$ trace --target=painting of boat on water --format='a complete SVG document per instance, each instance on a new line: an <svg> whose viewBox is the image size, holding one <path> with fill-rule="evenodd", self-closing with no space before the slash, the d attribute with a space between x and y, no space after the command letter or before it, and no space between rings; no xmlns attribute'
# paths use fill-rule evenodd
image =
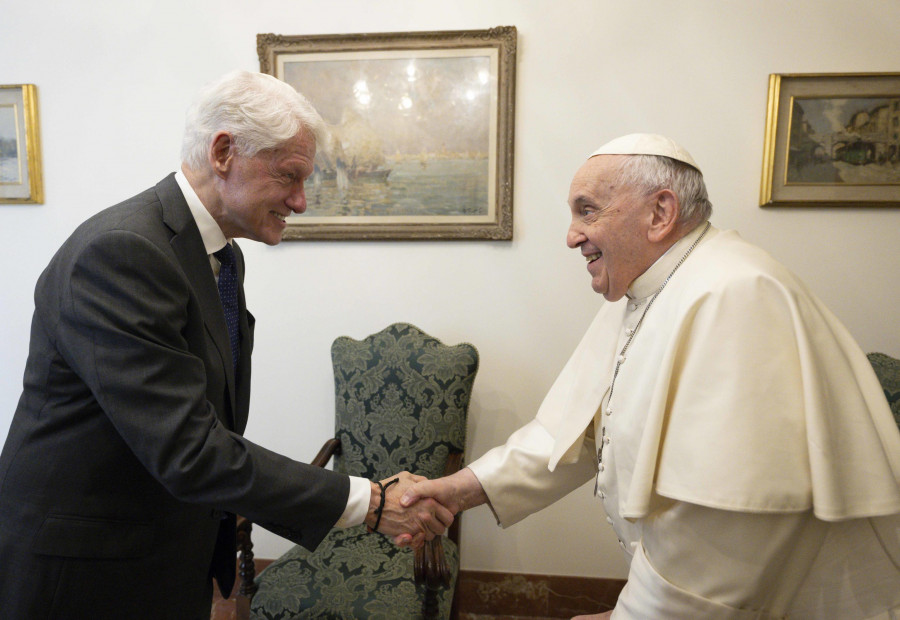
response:
<svg viewBox="0 0 900 620"><path fill-rule="evenodd" d="M339 216L431 216L488 215L489 137L491 104L490 57L469 55L450 58L423 58L407 53L399 56L368 59L335 59L332 55L299 61L284 60L284 80L308 97L326 121L330 139L317 153L316 170L308 190L308 210L305 218Z"/></svg>
<svg viewBox="0 0 900 620"><path fill-rule="evenodd" d="M510 54L484 38L458 37L447 48L435 43L434 32L416 36L430 42L422 47L404 33L379 35L379 45L365 36L366 49L352 49L353 34L340 37L280 37L260 34L261 64L263 70L271 53L272 72L307 97L325 120L328 137L317 149L315 169L306 186L307 208L306 213L289 217L285 238L511 238L511 132L512 123ZM509 47L509 33L504 31L501 41ZM469 40L469 45L458 46L459 40Z"/></svg>

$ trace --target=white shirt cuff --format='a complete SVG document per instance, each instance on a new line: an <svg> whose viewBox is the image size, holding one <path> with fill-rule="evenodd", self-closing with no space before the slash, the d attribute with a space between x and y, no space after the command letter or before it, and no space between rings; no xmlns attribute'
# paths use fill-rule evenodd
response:
<svg viewBox="0 0 900 620"><path fill-rule="evenodd" d="M359 525L363 523L367 514L371 495L371 484L368 479L352 476L350 476L350 490L347 505L343 513L335 525L335 527L344 528Z"/></svg>

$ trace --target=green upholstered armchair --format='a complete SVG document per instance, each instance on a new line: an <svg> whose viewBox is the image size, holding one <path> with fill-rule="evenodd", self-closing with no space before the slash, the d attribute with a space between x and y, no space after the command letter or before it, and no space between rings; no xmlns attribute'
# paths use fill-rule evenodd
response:
<svg viewBox="0 0 900 620"><path fill-rule="evenodd" d="M867 356L874 369L883 389L899 429L900 427L900 361L882 353L869 353Z"/></svg>
<svg viewBox="0 0 900 620"><path fill-rule="evenodd" d="M335 437L325 445L314 463L323 467L334 454L334 470L378 481L404 470L433 479L460 469L466 434L467 410L479 360L477 350L470 344L448 346L411 325L398 322L361 341L341 336L332 345L336 403ZM437 538L418 551L397 548L384 536L367 532L365 526L333 530L313 553L297 545L269 566L252 583L252 566L241 566L242 592L250 601L250 617L271 620L294 618L341 619L381 618L387 620L451 617L459 564L458 519L447 537ZM250 543L247 530L238 535Z"/></svg>

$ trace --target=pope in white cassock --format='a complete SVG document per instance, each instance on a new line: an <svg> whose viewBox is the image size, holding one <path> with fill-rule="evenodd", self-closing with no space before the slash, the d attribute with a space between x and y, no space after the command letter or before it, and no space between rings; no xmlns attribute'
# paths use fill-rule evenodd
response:
<svg viewBox="0 0 900 620"><path fill-rule="evenodd" d="M591 618L636 619L900 619L900 434L868 359L836 318L797 278L764 251L709 223L711 207L699 168L687 151L661 135L633 134L609 142L592 155L573 178L569 198L572 219L566 243L585 257L593 288L607 300L530 423L456 475L415 485L403 498L406 503L433 496L454 512L487 502L504 528L543 508L595 477L595 488L630 564L628 580L613 611Z"/></svg>

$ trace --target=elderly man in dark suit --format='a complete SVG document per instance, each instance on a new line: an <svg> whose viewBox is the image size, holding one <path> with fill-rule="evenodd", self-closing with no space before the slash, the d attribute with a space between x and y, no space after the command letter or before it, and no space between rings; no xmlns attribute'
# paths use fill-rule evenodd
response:
<svg viewBox="0 0 900 620"><path fill-rule="evenodd" d="M435 502L413 512L399 508L399 495L417 478L407 474L385 492L381 483L352 478L293 461L247 441L241 435L247 422L254 320L246 308L242 285L245 264L234 237L279 244L287 215L305 211L304 181L312 174L316 145L325 125L310 104L287 84L262 74L234 72L205 89L188 114L180 171L140 194L89 219L64 243L38 281L24 387L0 461L0 618L209 618L213 576L226 596L233 584L235 567L234 514L240 514L312 550L332 527L367 523L392 536L411 535L419 542L443 531L453 516Z"/></svg>

